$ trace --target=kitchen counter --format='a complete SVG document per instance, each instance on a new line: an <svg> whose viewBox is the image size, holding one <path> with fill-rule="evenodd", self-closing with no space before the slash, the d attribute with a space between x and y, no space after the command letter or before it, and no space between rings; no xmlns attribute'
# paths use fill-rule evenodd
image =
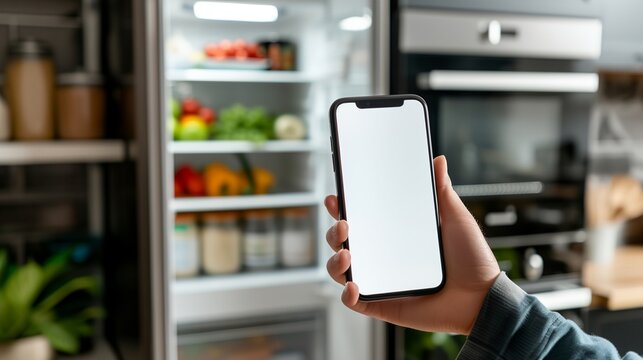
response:
<svg viewBox="0 0 643 360"><path fill-rule="evenodd" d="M605 264L598 264L590 262L586 263L583 268L583 283L592 290L592 306L605 308L609 310L621 310L639 308L643 308L643 246L625 246L616 250L615 258L611 263Z"/></svg>

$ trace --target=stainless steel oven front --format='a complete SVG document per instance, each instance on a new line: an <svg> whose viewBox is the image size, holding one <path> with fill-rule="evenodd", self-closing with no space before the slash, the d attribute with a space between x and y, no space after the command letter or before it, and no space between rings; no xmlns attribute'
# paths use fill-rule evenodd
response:
<svg viewBox="0 0 643 360"><path fill-rule="evenodd" d="M601 49L601 22L596 19L521 15L403 8L396 14L397 29L391 49L391 93L415 93L424 97L429 105L435 153L447 155L450 175L457 191L480 222L486 236L492 241L510 241L518 236L524 237L521 243L549 241L553 236L564 241L582 241L584 220L583 199L587 151L587 133L592 103L598 88L598 77L593 67Z"/></svg>

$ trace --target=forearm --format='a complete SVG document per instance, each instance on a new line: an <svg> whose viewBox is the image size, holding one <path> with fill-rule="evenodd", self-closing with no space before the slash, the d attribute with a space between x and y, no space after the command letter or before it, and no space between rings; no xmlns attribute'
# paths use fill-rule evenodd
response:
<svg viewBox="0 0 643 360"><path fill-rule="evenodd" d="M485 300L471 333L457 359L484 359L488 358L523 359L543 359L551 357L570 359L588 359L592 358L609 359L621 359L615 347L605 339L585 334L575 323L565 319L559 314L548 310L534 297L526 294L502 273L491 288ZM637 355L629 352L624 359L642 359Z"/></svg>

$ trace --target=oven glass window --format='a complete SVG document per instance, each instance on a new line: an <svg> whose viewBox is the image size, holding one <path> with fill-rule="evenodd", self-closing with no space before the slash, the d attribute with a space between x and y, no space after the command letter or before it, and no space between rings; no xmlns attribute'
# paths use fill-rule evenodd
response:
<svg viewBox="0 0 643 360"><path fill-rule="evenodd" d="M528 181L553 182L559 177L558 171L561 157L565 157L561 128L563 120L563 100L560 96L526 95L492 96L458 95L456 96L444 96L439 99L439 150L447 156L449 163L449 170L454 184L489 184Z"/></svg>

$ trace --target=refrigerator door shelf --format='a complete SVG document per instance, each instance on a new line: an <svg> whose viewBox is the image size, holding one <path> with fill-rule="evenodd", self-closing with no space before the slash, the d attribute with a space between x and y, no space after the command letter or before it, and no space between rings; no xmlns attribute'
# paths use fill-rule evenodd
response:
<svg viewBox="0 0 643 360"><path fill-rule="evenodd" d="M207 278L175 281L172 287L174 319L178 325L200 322L213 321L285 313L300 310L322 309L326 307L328 302L328 297L323 294L321 284L327 281L324 273L316 268L301 270L277 271L270 273L250 273L218 278Z"/></svg>
<svg viewBox="0 0 643 360"><path fill-rule="evenodd" d="M261 195L210 197L175 198L170 201L170 209L175 212L215 211L228 210L241 210L267 208L274 208L312 206L320 204L322 198L318 194L302 192L304 193L292 193Z"/></svg>

